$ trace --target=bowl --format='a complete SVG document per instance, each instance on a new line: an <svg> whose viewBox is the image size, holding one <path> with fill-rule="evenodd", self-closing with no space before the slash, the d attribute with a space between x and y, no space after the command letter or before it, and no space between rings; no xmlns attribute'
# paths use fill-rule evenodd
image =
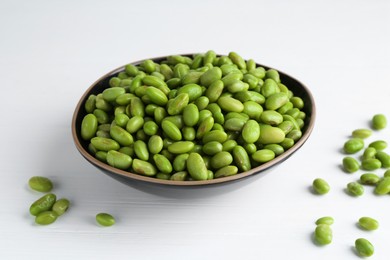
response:
<svg viewBox="0 0 390 260"><path fill-rule="evenodd" d="M297 96L301 97L305 103L305 107L301 110L306 113L305 121L305 125L302 131L302 137L289 149L282 154L276 157L272 160L248 171L226 177L209 180L199 181L179 181L163 180L151 177L144 176L115 168L98 160L88 152L88 143L81 138L80 128L82 120L86 113L84 109L84 105L89 95L101 93L107 87L110 78L125 70L125 66L122 66L104 75L92 84L85 92L82 96L77 105L74 112L71 125L73 140L76 147L82 156L90 163L109 176L128 185L135 187L145 184L152 187L160 186L189 189L190 188L213 187L217 185L226 185L245 180L247 181L255 180L254 176L259 176L285 161L303 146L309 137L313 129L316 113L315 103L312 95L306 86L296 79L278 70L282 82ZM166 59L167 55L162 57L150 58L155 62L160 62ZM137 65L141 64L144 60L133 62L130 64ZM271 67L257 63L257 66L261 66L267 69L271 69ZM194 54L180 54L183 56L191 56Z"/></svg>

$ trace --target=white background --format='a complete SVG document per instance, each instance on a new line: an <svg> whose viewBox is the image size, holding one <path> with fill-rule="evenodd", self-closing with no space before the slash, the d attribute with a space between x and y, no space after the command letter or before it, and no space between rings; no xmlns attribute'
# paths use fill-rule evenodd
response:
<svg viewBox="0 0 390 260"><path fill-rule="evenodd" d="M368 127L370 118L376 113L385 113L390 119L390 2L385 0L283 1L70 1L30 1L0 0L0 103L1 157L0 174L0 259L344 259L359 259L352 248L357 237L366 237L375 245L375 255L370 259L388 259L390 228L389 196L376 197L368 186L363 197L356 198L347 195L344 190L347 183L358 179L361 173L346 174L339 168L343 155L340 149L354 128ZM146 192L122 184L101 173L80 156L73 143L70 128L72 114L81 95L100 76L117 67L136 60L177 53L204 52L210 49L222 54L235 51L244 57L284 71L305 83L313 93L317 105L318 115L314 131L305 145L285 163L260 178L227 188L206 189L184 194L166 191ZM55 223L49 226L37 226L28 212L29 205L41 195L28 189L27 180L34 175L47 176L54 181L56 195L72 200L72 208ZM315 219L329 214L335 218L333 243L324 247L314 245L311 238ZM324 196L315 196L309 189L313 178L325 178L331 184L331 192ZM356 226L356 220L365 215L379 219L381 227L375 232L363 231ZM110 212L117 218L117 225L104 229L95 224L95 213ZM381 138L390 141L390 127L373 135L368 142Z"/></svg>

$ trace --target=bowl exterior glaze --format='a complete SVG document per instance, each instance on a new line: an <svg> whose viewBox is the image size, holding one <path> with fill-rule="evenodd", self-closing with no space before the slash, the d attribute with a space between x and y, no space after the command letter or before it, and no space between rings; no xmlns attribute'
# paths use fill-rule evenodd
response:
<svg viewBox="0 0 390 260"><path fill-rule="evenodd" d="M114 168L94 158L88 151L88 143L81 138L80 129L81 123L83 118L86 114L84 107L85 102L90 94L96 94L100 93L107 88L108 84L110 78L125 70L125 66L122 66L101 77L88 88L79 101L74 112L71 126L73 139L77 149L86 160L103 172L109 176L121 182L131 186L137 186L145 184L148 186L165 186L173 188L190 188L211 187L217 185L221 185L241 182L251 177L256 176L269 170L273 167L285 161L298 150L299 150L309 137L313 129L316 115L315 103L312 95L306 86L296 79L278 70L282 82L297 96L301 97L305 103L305 107L301 110L306 113L305 124L302 136L292 147L279 156L272 160L248 171L231 176L211 180L201 181L178 181L162 180L155 178L145 176ZM154 62L160 62L166 59L166 55L165 57L151 58ZM145 60L139 60L130 64L138 65ZM257 66L261 66L267 69L272 68L258 63ZM180 54L184 56L191 56L194 54Z"/></svg>

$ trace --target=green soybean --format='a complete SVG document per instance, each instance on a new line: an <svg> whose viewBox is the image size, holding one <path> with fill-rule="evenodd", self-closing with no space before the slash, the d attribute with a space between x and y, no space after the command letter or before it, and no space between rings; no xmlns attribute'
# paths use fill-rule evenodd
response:
<svg viewBox="0 0 390 260"><path fill-rule="evenodd" d="M30 178L28 182L30 188L36 191L43 192L49 192L52 190L53 186L52 181L49 179L45 177L39 176L34 176Z"/></svg>
<svg viewBox="0 0 390 260"><path fill-rule="evenodd" d="M281 143L285 138L285 133L279 128L268 125L266 125L260 124L260 135L258 141L259 142L262 144L274 144Z"/></svg>
<svg viewBox="0 0 390 260"><path fill-rule="evenodd" d="M375 158L377 159L381 162L381 166L384 168L389 168L390 166L390 155L382 151L378 151L377 153L376 151Z"/></svg>
<svg viewBox="0 0 390 260"><path fill-rule="evenodd" d="M134 150L137 157L142 160L147 161L149 158L149 152L147 146L145 142L141 140L137 140L134 144Z"/></svg>
<svg viewBox="0 0 390 260"><path fill-rule="evenodd" d="M380 160L373 158L369 159L365 159L363 160L361 165L364 170L370 170L368 171L375 170L381 168L382 164Z"/></svg>
<svg viewBox="0 0 390 260"><path fill-rule="evenodd" d="M111 166L119 169L126 170L130 167L132 162L132 158L129 155L113 150L107 152L107 158L106 156L107 163Z"/></svg>
<svg viewBox="0 0 390 260"><path fill-rule="evenodd" d="M344 152L348 154L352 154L356 153L364 148L364 142L362 139L358 138L352 138L344 143Z"/></svg>
<svg viewBox="0 0 390 260"><path fill-rule="evenodd" d="M323 217L322 217L316 220L315 224L318 225L323 224L327 225L331 225L335 222L334 221L333 217L327 216Z"/></svg>
<svg viewBox="0 0 390 260"><path fill-rule="evenodd" d="M259 139L260 135L260 127L257 121L253 120L248 120L243 127L242 132L242 137L246 143L253 143L257 141Z"/></svg>
<svg viewBox="0 0 390 260"><path fill-rule="evenodd" d="M70 203L68 199L63 198L58 200L54 203L54 204L52 208L52 212L53 211L59 216L63 215L68 209L70 205Z"/></svg>
<svg viewBox="0 0 390 260"><path fill-rule="evenodd" d="M323 245L331 244L333 236L332 234L332 230L329 225L323 224L319 224L318 226L317 224L314 234L315 240L318 244Z"/></svg>
<svg viewBox="0 0 390 260"><path fill-rule="evenodd" d="M343 158L342 163L344 171L348 173L353 173L359 170L360 166L359 162L354 158L348 156Z"/></svg>
<svg viewBox="0 0 390 260"><path fill-rule="evenodd" d="M368 240L363 238L360 238L355 241L355 248L358 254L363 257L368 257L373 255L374 253L374 247Z"/></svg>
<svg viewBox="0 0 390 260"><path fill-rule="evenodd" d="M384 177L383 179L378 182L374 190L375 194L380 195L384 195L389 193L390 191L390 177Z"/></svg>
<svg viewBox="0 0 390 260"><path fill-rule="evenodd" d="M375 148L378 152L379 151L383 150L387 148L387 142L382 140L378 140L376 141L375 141L369 144L369 147Z"/></svg>
<svg viewBox="0 0 390 260"><path fill-rule="evenodd" d="M230 165L221 168L215 172L214 177L217 178L230 176L234 175L238 173L238 168L235 166Z"/></svg>
<svg viewBox="0 0 390 260"><path fill-rule="evenodd" d="M238 145L233 148L233 158L236 165L241 172L247 171L251 169L251 164L249 156L245 149L241 146Z"/></svg>
<svg viewBox="0 0 390 260"><path fill-rule="evenodd" d="M357 182L351 182L347 184L347 189L348 193L354 196L359 196L363 195L364 191L364 187L360 184Z"/></svg>
<svg viewBox="0 0 390 260"><path fill-rule="evenodd" d="M157 170L155 166L149 162L138 159L134 159L132 165L133 170L137 173L142 175L149 176L153 176L157 174Z"/></svg>
<svg viewBox="0 0 390 260"><path fill-rule="evenodd" d="M43 196L34 202L32 204L30 207L30 211L29 209L31 215L36 216L41 213L50 210L54 204L56 200L56 195L52 193L50 193Z"/></svg>
<svg viewBox="0 0 390 260"><path fill-rule="evenodd" d="M361 217L358 221L360 227L366 230L368 230L370 231L378 229L379 225L379 222L377 220L370 217Z"/></svg>
<svg viewBox="0 0 390 260"><path fill-rule="evenodd" d="M375 148L371 147L367 147L369 148L366 148L363 154L362 158L363 160L368 159L370 159L375 158L376 152L377 152Z"/></svg>
<svg viewBox="0 0 390 260"><path fill-rule="evenodd" d="M154 162L155 162L157 169L164 173L171 173L173 168L171 162L163 155L159 154L155 154L153 157Z"/></svg>
<svg viewBox="0 0 390 260"><path fill-rule="evenodd" d="M270 161L275 158L275 154L272 150L266 149L262 149L257 151L252 155L253 160L260 163L265 163L269 161Z"/></svg>
<svg viewBox="0 0 390 260"><path fill-rule="evenodd" d="M372 121L372 128L376 130L380 130L386 128L387 124L387 120L385 115L381 114L377 114L373 116Z"/></svg>
<svg viewBox="0 0 390 260"><path fill-rule="evenodd" d="M95 218L97 223L102 226L107 227L114 225L116 221L115 222L115 218L111 215L107 213L98 213Z"/></svg>
<svg viewBox="0 0 390 260"><path fill-rule="evenodd" d="M321 195L325 194L329 192L330 188L329 184L323 179L319 178L317 178L313 181L312 186L313 190L318 194L322 194Z"/></svg>
<svg viewBox="0 0 390 260"><path fill-rule="evenodd" d="M170 180L177 181L185 181L188 176L188 173L185 171L179 171L171 175Z"/></svg>
<svg viewBox="0 0 390 260"><path fill-rule="evenodd" d="M352 132L352 137L356 138L365 139L371 136L372 135L372 131L369 129L357 129Z"/></svg>
<svg viewBox="0 0 390 260"><path fill-rule="evenodd" d="M207 180L208 176L207 168L202 158L199 154L200 153L190 153L188 158L187 161L187 169L189 173L194 180Z"/></svg>
<svg viewBox="0 0 390 260"><path fill-rule="evenodd" d="M89 140L94 137L98 127L98 122L97 117L93 114L87 114L83 119L81 125L81 135L84 140Z"/></svg>
<svg viewBox="0 0 390 260"><path fill-rule="evenodd" d="M369 185L373 185L377 184L380 180L380 177L377 175L373 173L365 173L360 176L360 182L363 184Z"/></svg>
<svg viewBox="0 0 390 260"><path fill-rule="evenodd" d="M35 219L35 223L41 225L47 225L51 224L56 221L57 217L58 219L58 215L56 212L52 211L45 211L38 214Z"/></svg>

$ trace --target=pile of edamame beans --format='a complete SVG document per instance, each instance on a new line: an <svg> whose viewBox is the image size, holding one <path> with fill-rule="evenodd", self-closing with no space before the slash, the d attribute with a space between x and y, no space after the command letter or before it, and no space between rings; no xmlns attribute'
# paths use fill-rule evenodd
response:
<svg viewBox="0 0 390 260"><path fill-rule="evenodd" d="M235 52L231 52L226 56L217 56L213 50L202 54L190 56L173 55L158 63L151 60L145 60L138 65L128 64L124 70L111 78L106 89L97 95L91 94L85 102L85 114L80 129L82 138L89 142L89 152L99 160L119 169L160 179L177 181L194 180L207 180L229 176L244 172L270 161L290 148L301 138L306 114L302 110L304 103L302 99L294 94L281 80L278 71L257 66L253 60L245 60Z"/></svg>

